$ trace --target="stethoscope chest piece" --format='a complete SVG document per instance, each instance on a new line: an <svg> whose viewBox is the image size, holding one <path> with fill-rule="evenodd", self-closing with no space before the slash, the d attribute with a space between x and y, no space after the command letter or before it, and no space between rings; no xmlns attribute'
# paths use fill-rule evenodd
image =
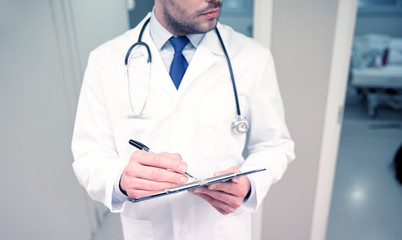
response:
<svg viewBox="0 0 402 240"><path fill-rule="evenodd" d="M235 135L239 135L247 133L249 129L249 125L248 121L244 118L239 118L239 117L234 120L233 119L232 126L232 133Z"/></svg>

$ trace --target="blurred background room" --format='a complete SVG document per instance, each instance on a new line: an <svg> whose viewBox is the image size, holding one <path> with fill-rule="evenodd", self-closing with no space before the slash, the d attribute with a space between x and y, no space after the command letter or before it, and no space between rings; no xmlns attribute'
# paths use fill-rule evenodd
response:
<svg viewBox="0 0 402 240"><path fill-rule="evenodd" d="M359 0L357 15L356 19L351 60L346 96L345 109L337 163L327 235L327 240L346 239L400 239L402 235L402 185L396 181L393 162L397 151L402 145L402 1L396 0Z"/></svg>
<svg viewBox="0 0 402 240"><path fill-rule="evenodd" d="M292 240L356 240L400 240L402 235L402 186L395 178L394 156L402 143L402 0L224 0L220 20L271 49L274 58L286 114L286 121L296 145L296 160L290 165L282 180L272 187L263 204L253 216L253 240L279 239ZM0 239L25 240L118 240L123 238L119 214L111 214L104 206L91 200L78 182L72 169L71 139L80 87L90 50L133 27L152 9L153 0L39 0L35 1L17 0L0 0L0 105L1 113L0 210Z"/></svg>

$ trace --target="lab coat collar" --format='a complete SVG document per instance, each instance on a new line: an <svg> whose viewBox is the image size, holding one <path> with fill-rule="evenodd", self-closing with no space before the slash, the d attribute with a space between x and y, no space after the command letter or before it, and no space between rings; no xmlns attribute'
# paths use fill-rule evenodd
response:
<svg viewBox="0 0 402 240"><path fill-rule="evenodd" d="M209 51L215 55L220 56L224 56L224 53L222 47L220 43L217 35L214 28L206 33L199 46L199 47L202 46L205 50ZM222 32L222 25L219 23L217 23L217 28L218 28L220 32ZM225 36L221 33L223 39L225 45L227 45L227 41L225 40Z"/></svg>
<svg viewBox="0 0 402 240"><path fill-rule="evenodd" d="M149 26L148 25L142 37L142 41L147 43L151 49L152 57L152 63L151 65L153 73L157 73L158 77L154 77L150 80L157 82L166 94L170 96L172 100L178 100L183 93L193 88L192 86L194 81L203 81L199 77L214 64L224 56L223 50L214 29L206 33L201 41L185 74L178 90L176 89L162 60L157 47L150 34ZM150 18L151 14L150 12L141 22L137 27L127 33L128 35L128 39L127 49L132 45L130 44L137 42L139 33L146 19ZM222 26L218 23L218 28L220 30L224 43L228 45L222 30L221 29ZM144 70L146 61L139 61L144 63Z"/></svg>
<svg viewBox="0 0 402 240"><path fill-rule="evenodd" d="M213 54L223 56L224 54L221 46L217 37L214 28L208 32L200 35L196 34L190 34L189 37L191 43L198 49L198 47L202 46L206 49L209 49ZM133 43L138 42L138 36L141 29L146 20L152 16L152 13L148 13L142 21L135 28L130 30L126 33L128 38L127 44L129 48ZM165 37L161 40L153 41L155 45L159 49L161 49L166 41ZM222 33L223 28L221 24L218 22L217 27ZM144 35L150 34L149 26L146 27L149 28L145 30ZM229 43L226 40L224 35L222 35L223 40L226 46Z"/></svg>

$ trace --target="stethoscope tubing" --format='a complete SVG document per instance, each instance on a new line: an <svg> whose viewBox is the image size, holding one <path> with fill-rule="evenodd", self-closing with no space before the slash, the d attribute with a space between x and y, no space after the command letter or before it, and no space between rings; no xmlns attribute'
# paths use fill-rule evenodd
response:
<svg viewBox="0 0 402 240"><path fill-rule="evenodd" d="M246 124L246 130L234 134L240 134L244 133L248 131L248 123L246 119L241 117L241 113L236 84L232 66L230 59L223 41L221 36L216 26L214 29L217 35L219 41L223 50L227 63L229 71L232 84L235 101L237 117L233 123L237 127L232 127L232 129L237 129L239 122ZM125 66L126 66L128 82L129 82L129 75L128 71L129 65L129 60L132 50L137 46L143 46L146 48L148 56L147 63L150 65L152 62L152 55L149 46L144 42L142 42L142 37L146 27L150 21L151 18L148 18L144 23L141 29L137 42L131 45L126 54L124 61ZM134 111L131 101L130 87L130 83L128 83L129 93L129 98L131 111L133 115L137 116ZM139 114L140 116L145 106L145 101ZM148 85L147 87L147 95L148 93ZM148 84L149 86L149 81Z"/></svg>
<svg viewBox="0 0 402 240"><path fill-rule="evenodd" d="M148 56L147 62L150 63L152 63L152 55L149 46L144 42L142 42L142 38L144 31L146 27L150 21L150 18L148 18L144 23L141 29L137 42L131 45L131 46L128 50L125 57L125 61L124 62L125 66L128 66L129 60L129 58L134 47L138 46L139 45L145 46L147 50Z"/></svg>
<svg viewBox="0 0 402 240"><path fill-rule="evenodd" d="M241 113L239 103L237 90L236 86L235 79L231 63L230 59L228 55L227 51L217 27L215 27L215 31L221 44L225 57L226 58L232 83L233 90L235 99L236 107L237 114L240 119Z"/></svg>

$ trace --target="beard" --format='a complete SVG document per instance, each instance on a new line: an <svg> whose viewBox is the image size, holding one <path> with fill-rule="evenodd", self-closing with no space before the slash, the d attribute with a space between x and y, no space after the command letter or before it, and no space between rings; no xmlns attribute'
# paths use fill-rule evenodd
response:
<svg viewBox="0 0 402 240"><path fill-rule="evenodd" d="M215 27L217 23L218 19L216 18L207 20L208 24L203 24L199 21L197 19L201 14L206 12L210 10L210 9L221 8L222 2L209 3L208 7L198 11L188 17L182 18L179 16L187 16L186 10L179 6L174 3L174 1L170 1L170 6L167 5L167 1L162 1L163 7L163 13L166 21L170 29L175 33L185 34L183 35L194 33L204 33L209 31ZM171 10L169 10L169 6Z"/></svg>

